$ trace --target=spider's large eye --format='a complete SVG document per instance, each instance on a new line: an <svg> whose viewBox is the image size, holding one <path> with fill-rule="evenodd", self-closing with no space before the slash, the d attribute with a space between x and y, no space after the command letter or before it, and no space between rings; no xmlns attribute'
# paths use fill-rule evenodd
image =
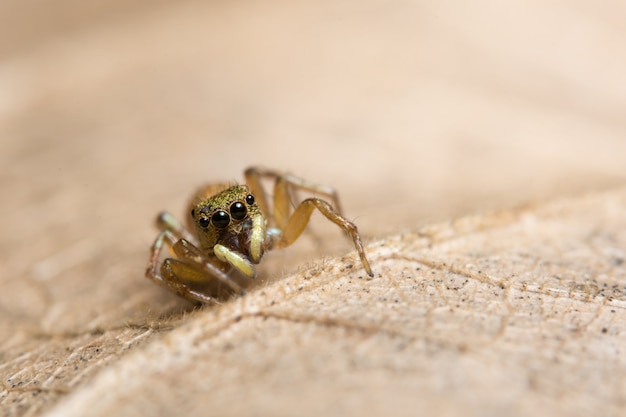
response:
<svg viewBox="0 0 626 417"><path fill-rule="evenodd" d="M209 226L210 222L209 218L201 217L198 221L201 227L206 228Z"/></svg>
<svg viewBox="0 0 626 417"><path fill-rule="evenodd" d="M245 199L247 204L250 205L254 204L255 200L254 196L252 194L248 194Z"/></svg>
<svg viewBox="0 0 626 417"><path fill-rule="evenodd" d="M231 205L230 210L231 216L236 220L241 220L245 218L247 214L247 209L245 205L240 202L236 202Z"/></svg>
<svg viewBox="0 0 626 417"><path fill-rule="evenodd" d="M218 228L224 228L228 226L230 222L230 216L224 211L221 210L216 212L212 215L211 220L214 226Z"/></svg>

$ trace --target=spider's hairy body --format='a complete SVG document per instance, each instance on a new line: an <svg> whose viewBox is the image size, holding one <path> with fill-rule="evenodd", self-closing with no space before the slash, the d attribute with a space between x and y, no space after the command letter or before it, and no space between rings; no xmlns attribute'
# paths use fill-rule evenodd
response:
<svg viewBox="0 0 626 417"><path fill-rule="evenodd" d="M252 263L258 264L269 242L265 242L266 227L267 221L257 205L248 205L246 218L238 222L231 222L226 228L220 229L214 227L204 228L198 223L198 219L205 215L221 210L227 212L232 204L237 201L243 202L250 193L249 188L245 185L216 184L204 187L196 193L189 206L189 221L190 229L195 230L200 248L207 256L212 256L215 245L219 243L228 248L239 252L247 257Z"/></svg>
<svg viewBox="0 0 626 417"><path fill-rule="evenodd" d="M299 237L307 224L313 210L318 209L322 214L349 234L353 241L368 275L373 276L356 226L340 214L338 197L333 189L310 183L295 177L257 168L251 168L245 171L247 185L221 183L208 185L200 189L192 198L188 208L187 229L167 212L160 213L157 222L161 230L152 247L150 259L146 273L147 277L188 299L203 302L215 302L213 296L192 289L191 283L206 283L217 279L229 286L232 290L243 293L243 289L228 274L233 270L253 279L256 274L254 265L259 263L267 250L289 246ZM290 204L294 188L327 195L333 202L335 207L320 198L309 198L304 200L292 211ZM261 177L275 179L273 212L270 217L266 195L261 185ZM160 255L164 244L168 244L177 257L165 259L159 266Z"/></svg>

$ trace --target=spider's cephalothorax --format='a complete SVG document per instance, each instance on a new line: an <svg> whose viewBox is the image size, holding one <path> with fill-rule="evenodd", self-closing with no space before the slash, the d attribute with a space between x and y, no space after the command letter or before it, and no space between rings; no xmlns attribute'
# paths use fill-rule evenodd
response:
<svg viewBox="0 0 626 417"><path fill-rule="evenodd" d="M266 237L266 220L248 186L244 185L227 186L223 185L207 186L200 190L191 202L190 214L192 223L196 232L200 249L208 257L217 257L225 266L230 264L252 278L255 272L250 263L258 264L265 250L271 242Z"/></svg>
<svg viewBox="0 0 626 417"><path fill-rule="evenodd" d="M228 273L233 269L251 278L255 277L254 264L258 264L266 250L289 246L298 238L306 226L314 209L318 209L322 214L349 234L353 241L368 275L373 276L356 226L341 215L337 194L333 189L310 183L299 178L256 168L249 168L245 173L247 185L213 184L200 189L193 197L189 207L189 230L168 213L164 212L159 215L157 222L161 230L152 247L150 259L146 273L147 277L188 299L203 302L215 302L215 298L194 289L189 283L206 283L216 279L224 283L237 292L244 292ZM318 198L307 198L292 210L291 199L294 188L328 196L334 205ZM264 217L269 213L267 199L261 184L261 178L270 178L275 180L273 208L272 217ZM159 268L159 260L164 241L171 246L176 257L164 259Z"/></svg>

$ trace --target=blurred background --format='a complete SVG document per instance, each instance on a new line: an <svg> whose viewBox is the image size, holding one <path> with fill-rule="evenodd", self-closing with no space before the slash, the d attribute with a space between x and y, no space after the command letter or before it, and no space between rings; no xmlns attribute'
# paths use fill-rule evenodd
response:
<svg viewBox="0 0 626 417"><path fill-rule="evenodd" d="M367 240L459 216L611 187L625 182L626 120L626 6L623 2L529 1L512 3L443 1L202 1L30 1L4 0L0 5L0 297L4 351L33 342L17 329L53 332L121 323L132 317L144 319L182 302L143 279L143 270L154 234L153 218L163 208L181 216L191 191L208 180L240 180L246 166L259 165L286 171L339 190L347 216L355 221ZM337 255L352 249L341 234L319 218L312 220L318 239L289 248L289 255L273 255L268 275L278 276L324 254Z"/></svg>
<svg viewBox="0 0 626 417"><path fill-rule="evenodd" d="M95 1L25 2L9 0L0 3L0 186L2 190L0 260L3 293L38 294L44 282L51 299L115 286L132 293L146 285L141 279L147 249L155 235L153 216L163 208L181 216L191 191L206 181L240 179L245 166L260 165L289 172L339 189L346 213L369 239L458 216L623 184L626 123L626 32L623 28L626 6L619 2L527 2L512 4L406 1L316 2L246 1ZM333 228L314 255L303 249L305 260L333 250L333 241L350 248ZM41 314L46 303L32 304L26 296L27 316ZM280 271L303 258L289 256L280 262ZM21 296L1 302L21 305ZM315 228L324 230L325 222L314 219Z"/></svg>

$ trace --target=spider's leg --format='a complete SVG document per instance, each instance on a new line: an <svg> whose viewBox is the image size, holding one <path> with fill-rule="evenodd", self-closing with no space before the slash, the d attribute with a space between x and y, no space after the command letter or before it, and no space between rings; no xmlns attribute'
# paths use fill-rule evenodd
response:
<svg viewBox="0 0 626 417"><path fill-rule="evenodd" d="M301 202L296 208L293 213L288 219L285 226L282 230L282 234L274 243L274 248L283 248L289 246L298 238L305 228L314 209L318 209L325 217L337 225L349 235L352 239L364 268L370 277L374 277L365 253L361 238L358 232L356 225L345 218L340 214L326 201L316 198L309 198Z"/></svg>
<svg viewBox="0 0 626 417"><path fill-rule="evenodd" d="M356 226L341 215L341 207L338 195L335 189L310 182L301 178L261 168L253 167L245 171L246 180L252 191L261 197L260 206L264 213L269 214L267 196L261 185L261 179L266 178L275 180L273 208L273 215L269 220L277 226L268 229L269 246L273 248L279 248L291 245L301 234L308 223L313 210L317 208L324 216L336 224L350 236L353 241L363 265L368 275L373 276L369 263L366 257L362 242ZM292 201L297 190L302 190L327 197L332 204L318 198L310 198L303 201L292 211Z"/></svg>
<svg viewBox="0 0 626 417"><path fill-rule="evenodd" d="M216 259L207 258L197 247L185 239L180 239L173 245L173 249L179 260L191 264L202 273L198 274L191 271L187 273L183 271L178 275L186 281L202 283L210 280L214 278L229 286L234 291L242 295L246 292L230 276L214 263Z"/></svg>
<svg viewBox="0 0 626 417"><path fill-rule="evenodd" d="M170 232L178 239L183 238L193 243L195 240L194 236L183 226L183 224L167 211L163 211L157 216L156 223L157 227L161 230L166 230Z"/></svg>
<svg viewBox="0 0 626 417"><path fill-rule="evenodd" d="M280 176L277 180L276 187L284 188L287 195L292 194L294 197L296 190L303 190L317 195L321 195L331 202L334 211L339 214L342 214L342 209L337 191L331 187L314 183L292 175L287 174Z"/></svg>
<svg viewBox="0 0 626 417"><path fill-rule="evenodd" d="M218 303L214 298L195 290L189 286L189 282L209 282L213 279L217 279L230 287L234 291L244 295L244 290L222 270L203 255L198 248L184 238L179 238L175 231L166 228L159 233L152 246L150 257L146 271L146 277L158 284L189 300L205 303ZM159 268L159 262L164 245L170 246L179 259L168 258L164 260Z"/></svg>
<svg viewBox="0 0 626 417"><path fill-rule="evenodd" d="M156 281L159 280L158 275L158 265L162 250L163 250L163 245L166 243L171 247L177 240L176 236L169 230L162 230L157 237L153 243L151 248L149 261L146 269L145 276Z"/></svg>
<svg viewBox="0 0 626 417"><path fill-rule="evenodd" d="M251 167L245 170L244 174L247 184L255 197L256 203L260 208L262 213L267 216L270 214L268 202L268 195L261 182L263 178L277 179L280 175L280 174L274 171L264 169L255 167Z"/></svg>
<svg viewBox="0 0 626 417"><path fill-rule="evenodd" d="M267 215L270 213L267 200L267 194L263 189L261 185L261 178L273 179L275 182L274 189L273 214L272 219L281 230L285 227L290 216L293 201L298 201L297 194L297 190L303 190L315 194L321 195L330 200L335 212L341 215L342 211L338 195L334 188L314 183L289 174L282 174L275 171L256 167L250 167L245 172L246 181L255 195L259 195L261 200L257 199L263 213Z"/></svg>
<svg viewBox="0 0 626 417"><path fill-rule="evenodd" d="M205 274L197 265L171 258L163 260L160 271L153 279L154 281L184 298L191 301L197 301L208 304L219 304L219 302L214 298L191 288L185 281L190 281L194 277L208 279Z"/></svg>
<svg viewBox="0 0 626 417"><path fill-rule="evenodd" d="M217 303L217 301L211 297L193 290L186 284L171 273L170 262L176 261L172 259L166 259L159 269L158 265L161 252L165 243L172 247L177 241L176 236L169 230L164 230L160 232L152 246L150 259L146 271L146 277L184 298L195 301L199 301L205 303Z"/></svg>

